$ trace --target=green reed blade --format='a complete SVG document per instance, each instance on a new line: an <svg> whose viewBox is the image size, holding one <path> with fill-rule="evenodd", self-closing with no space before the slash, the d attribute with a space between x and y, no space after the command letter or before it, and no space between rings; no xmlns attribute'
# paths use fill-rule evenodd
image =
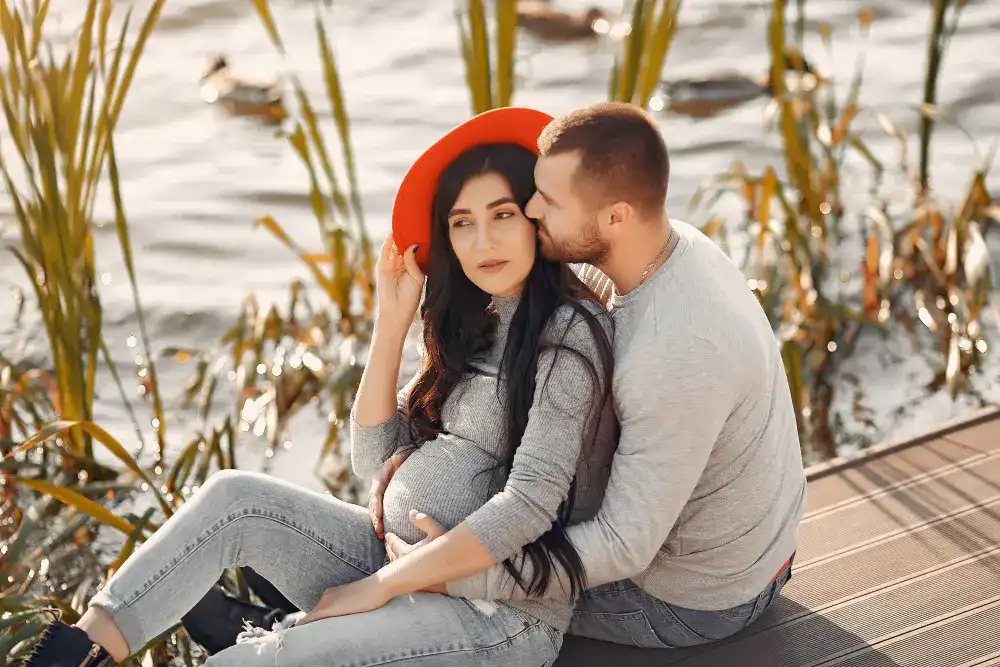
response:
<svg viewBox="0 0 1000 667"><path fill-rule="evenodd" d="M496 12L496 83L497 93L495 102L498 107L510 106L513 96L515 86L514 59L516 51L517 23L517 0L495 0Z"/></svg>
<svg viewBox="0 0 1000 667"><path fill-rule="evenodd" d="M284 47L271 12L268 0L252 0L253 5L256 10L259 17L264 25L271 40L278 50L283 54L285 53Z"/></svg>

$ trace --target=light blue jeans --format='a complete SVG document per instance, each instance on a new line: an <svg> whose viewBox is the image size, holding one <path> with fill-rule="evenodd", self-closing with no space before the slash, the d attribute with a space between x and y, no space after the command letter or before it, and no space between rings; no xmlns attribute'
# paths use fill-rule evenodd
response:
<svg viewBox="0 0 1000 667"><path fill-rule="evenodd" d="M249 566L266 578L300 609L311 610L327 588L357 581L385 565L384 543L377 538L366 509L262 474L243 471L220 471L125 562L90 603L109 613L133 652L173 625L204 596L227 568ZM264 640L240 643L211 657L206 664L212 667L334 667L392 665L408 667L420 665L547 666L553 663L563 640L561 632L504 603L482 610L467 599L421 593L398 598L372 612L320 620L270 635Z"/></svg>

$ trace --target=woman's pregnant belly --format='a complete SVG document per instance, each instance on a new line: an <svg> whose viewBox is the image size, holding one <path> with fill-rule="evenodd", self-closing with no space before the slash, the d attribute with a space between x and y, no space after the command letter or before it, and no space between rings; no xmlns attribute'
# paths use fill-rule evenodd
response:
<svg viewBox="0 0 1000 667"><path fill-rule="evenodd" d="M507 474L494 458L470 442L457 438L444 436L424 444L409 456L392 477L383 497L383 517L385 533L390 531L411 544L426 536L413 526L407 512L414 509L425 513L447 529L452 529L504 487Z"/></svg>

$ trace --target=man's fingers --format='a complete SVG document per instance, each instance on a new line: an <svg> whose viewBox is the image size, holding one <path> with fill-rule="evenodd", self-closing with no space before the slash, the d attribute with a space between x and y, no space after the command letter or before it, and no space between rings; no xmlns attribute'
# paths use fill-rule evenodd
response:
<svg viewBox="0 0 1000 667"><path fill-rule="evenodd" d="M389 562L393 562L397 556L395 550L395 546L394 541L391 534L387 534L385 537L385 543L386 551L388 558Z"/></svg>
<svg viewBox="0 0 1000 667"><path fill-rule="evenodd" d="M426 514L411 509L409 513L409 517L412 524L423 532L431 539L439 537L447 532L442 526Z"/></svg>

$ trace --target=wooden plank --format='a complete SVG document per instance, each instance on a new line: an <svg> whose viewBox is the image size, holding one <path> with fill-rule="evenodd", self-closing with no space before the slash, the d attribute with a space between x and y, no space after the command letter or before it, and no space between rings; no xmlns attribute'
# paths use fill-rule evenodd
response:
<svg viewBox="0 0 1000 667"><path fill-rule="evenodd" d="M901 451L889 457L879 458L852 468L846 469L835 475L829 476L810 482L807 489L807 499L806 516L844 502L866 497L910 480L981 458L984 454L981 450L948 440L938 439L921 446Z"/></svg>
<svg viewBox="0 0 1000 667"><path fill-rule="evenodd" d="M943 474L924 477L919 482L849 504L843 504L828 511L815 513L803 519L799 530L800 546L798 557L803 564L814 558L851 548L881 537L910 529L942 516L1000 497L1000 449L988 455L983 455L967 466L955 467Z"/></svg>
<svg viewBox="0 0 1000 667"><path fill-rule="evenodd" d="M690 667L705 665L724 664L734 655L740 655L750 664L796 667L803 665L815 665L846 659L859 651L931 628L982 605L984 600L997 596L1000 585L1000 552L994 552L887 588L815 614L798 604L792 620L766 631L749 634L724 646L708 649L678 663ZM774 654L779 647L779 657Z"/></svg>
<svg viewBox="0 0 1000 667"><path fill-rule="evenodd" d="M1000 450L1000 419L991 421L978 424L952 432L946 436L948 440L959 443L971 448L986 452Z"/></svg>

